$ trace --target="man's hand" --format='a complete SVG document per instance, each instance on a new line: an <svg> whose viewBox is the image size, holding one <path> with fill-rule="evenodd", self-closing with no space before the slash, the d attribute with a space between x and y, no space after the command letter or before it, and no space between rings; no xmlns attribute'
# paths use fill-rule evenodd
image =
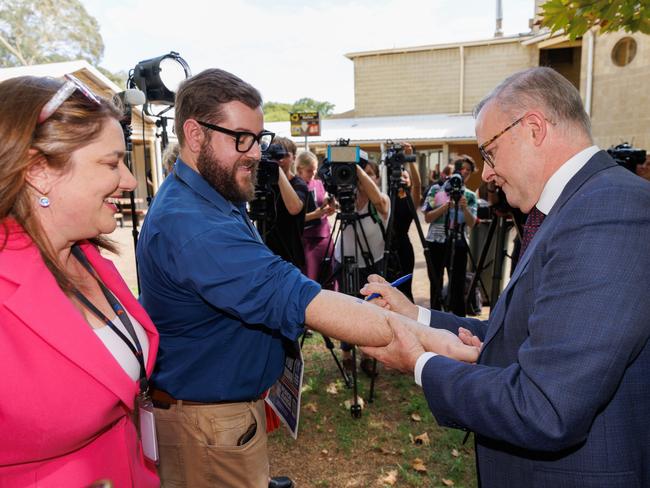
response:
<svg viewBox="0 0 650 488"><path fill-rule="evenodd" d="M463 343L467 345L476 347L480 350L482 348L483 344L478 337L474 335L467 329L460 327L458 333L458 337Z"/></svg>
<svg viewBox="0 0 650 488"><path fill-rule="evenodd" d="M478 358L480 351L478 346L464 344L458 336L446 330L427 327L412 327L395 315L390 315L388 321L393 333L393 338L387 346L381 347L361 347L362 351L374 357L388 366L406 372L412 372L418 359L422 353L428 351L454 359L474 364Z"/></svg>
<svg viewBox="0 0 650 488"><path fill-rule="evenodd" d="M388 320L393 332L393 339L387 346L381 347L360 347L363 352L375 358L389 367L405 372L413 372L418 358L425 351L418 339L408 327L401 323L397 317L391 315Z"/></svg>
<svg viewBox="0 0 650 488"><path fill-rule="evenodd" d="M378 275L374 274L368 277L368 282L360 291L361 295L368 296L373 293L377 293L381 296L371 301L372 303L410 318L417 321L419 311L416 305L411 302L400 290L391 286L385 279Z"/></svg>

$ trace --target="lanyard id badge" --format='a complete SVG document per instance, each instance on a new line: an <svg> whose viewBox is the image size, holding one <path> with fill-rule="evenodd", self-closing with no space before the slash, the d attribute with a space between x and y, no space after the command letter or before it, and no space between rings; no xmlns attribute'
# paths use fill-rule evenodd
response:
<svg viewBox="0 0 650 488"><path fill-rule="evenodd" d="M142 445L143 453L146 458L155 464L159 464L159 455L153 403L150 397L147 393L141 393L137 395L135 409L138 414L138 419L139 433Z"/></svg>
<svg viewBox="0 0 650 488"><path fill-rule="evenodd" d="M148 393L149 388L141 345L128 315L119 301L101 281L80 248L73 246L72 253L97 281L103 294L126 330L131 337L132 341L127 338L93 303L78 290L74 289L75 296L98 318L102 321L125 343L135 356L140 366L139 391L135 399L134 412L134 421L142 446L144 456L153 463L158 464L159 458L153 403Z"/></svg>

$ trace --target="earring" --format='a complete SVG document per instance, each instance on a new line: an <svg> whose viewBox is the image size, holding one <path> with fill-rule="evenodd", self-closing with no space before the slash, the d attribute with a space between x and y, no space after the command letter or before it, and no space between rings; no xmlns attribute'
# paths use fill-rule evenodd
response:
<svg viewBox="0 0 650 488"><path fill-rule="evenodd" d="M48 197L46 196L41 196L38 201L39 205L44 208L46 208L50 206L50 201Z"/></svg>

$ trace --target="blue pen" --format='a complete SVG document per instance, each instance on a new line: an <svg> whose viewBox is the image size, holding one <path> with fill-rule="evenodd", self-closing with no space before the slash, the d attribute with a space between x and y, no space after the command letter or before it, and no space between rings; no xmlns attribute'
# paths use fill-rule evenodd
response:
<svg viewBox="0 0 650 488"><path fill-rule="evenodd" d="M397 287L412 278L412 274L407 274L397 279L391 283L389 284L393 287ZM364 299L367 301L380 297L381 295L377 293L373 293Z"/></svg>

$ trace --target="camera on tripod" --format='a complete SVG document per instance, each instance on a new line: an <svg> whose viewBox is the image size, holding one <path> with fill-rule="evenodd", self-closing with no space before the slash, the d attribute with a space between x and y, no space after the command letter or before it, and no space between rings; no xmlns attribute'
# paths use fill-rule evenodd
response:
<svg viewBox="0 0 650 488"><path fill-rule="evenodd" d="M607 150L610 156L620 165L634 173L636 173L636 166L640 164L644 164L646 157L646 150L643 150L635 148L626 142L618 145Z"/></svg>
<svg viewBox="0 0 650 488"><path fill-rule="evenodd" d="M278 184L279 172L279 160L284 158L287 154L285 148L279 144L270 144L267 149L263 150L257 172L257 178L254 191L254 199L250 202L249 213L251 219L258 222L266 220L269 216L270 209L268 204L272 199L272 192L271 185Z"/></svg>
<svg viewBox="0 0 650 488"><path fill-rule="evenodd" d="M327 192L335 196L339 202L342 213L349 214L354 213L355 209L355 199L357 187L357 181L356 166L359 165L363 168L367 164L368 158L367 153L358 146L349 146L349 139L340 139L335 146L330 145L327 149L327 157L321 166L318 171L319 176L322 181Z"/></svg>
<svg viewBox="0 0 650 488"><path fill-rule="evenodd" d="M389 182L399 182L401 181L405 163L412 163L416 161L416 155L409 155L405 154L404 148L401 144L393 142L389 140L387 144L388 147L385 154L384 161L388 171Z"/></svg>
<svg viewBox="0 0 650 488"><path fill-rule="evenodd" d="M444 191L456 204L465 193L465 187L463 178L461 174L457 173L453 173L445 182L443 186Z"/></svg>

